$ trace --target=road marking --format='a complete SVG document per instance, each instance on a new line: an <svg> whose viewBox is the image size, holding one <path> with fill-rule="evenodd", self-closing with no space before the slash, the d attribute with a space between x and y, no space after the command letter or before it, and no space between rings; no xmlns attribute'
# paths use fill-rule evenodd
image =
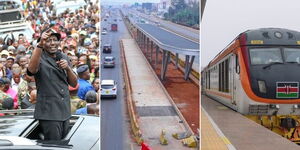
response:
<svg viewBox="0 0 300 150"><path fill-rule="evenodd" d="M194 39L189 39L191 38L186 37L175 32L170 30L171 29L168 29L163 25L160 26L164 26L160 28L162 29L172 33L185 39L198 44L200 43Z"/></svg>

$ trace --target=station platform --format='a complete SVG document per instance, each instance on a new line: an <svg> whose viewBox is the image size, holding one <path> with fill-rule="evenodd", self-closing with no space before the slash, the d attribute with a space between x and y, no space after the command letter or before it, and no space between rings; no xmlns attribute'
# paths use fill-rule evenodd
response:
<svg viewBox="0 0 300 150"><path fill-rule="evenodd" d="M173 133L179 133L186 132L186 130L174 108L164 90L162 85L144 56L141 51L138 47L133 39L122 39L123 48L130 80L132 89L132 95L134 103L138 117L138 121L142 134L145 143L149 145L151 149L160 150L168 150L172 149L177 150L189 150L194 148L189 148L184 146L181 141L174 138L172 136ZM159 142L160 135L163 129L166 131L166 138L168 141L168 145L161 145ZM135 149L139 148L136 145Z"/></svg>
<svg viewBox="0 0 300 150"><path fill-rule="evenodd" d="M223 149L250 150L299 150L300 146L286 139L249 119L227 107L216 101L215 101L204 95L202 95L201 98L202 114L201 127L201 150L216 150ZM217 143L219 147L215 148ZM213 121L209 121L210 117Z"/></svg>

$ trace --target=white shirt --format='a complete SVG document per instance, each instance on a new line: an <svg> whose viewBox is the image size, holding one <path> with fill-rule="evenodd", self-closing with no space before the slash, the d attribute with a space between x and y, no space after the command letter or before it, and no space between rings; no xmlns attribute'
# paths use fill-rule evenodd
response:
<svg viewBox="0 0 300 150"><path fill-rule="evenodd" d="M14 79L12 78L11 86L13 90L15 90L17 93L18 89L18 85L20 84L15 83ZM21 78L20 77L20 82L18 83L21 83L23 79Z"/></svg>

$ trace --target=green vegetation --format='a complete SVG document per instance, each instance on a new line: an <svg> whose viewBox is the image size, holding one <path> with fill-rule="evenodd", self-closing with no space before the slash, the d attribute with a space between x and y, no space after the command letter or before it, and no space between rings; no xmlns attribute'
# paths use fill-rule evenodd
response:
<svg viewBox="0 0 300 150"><path fill-rule="evenodd" d="M198 29L199 25L199 2L193 2L190 4L186 4L184 0L172 0L171 5L173 5L169 8L168 13L166 13L164 14L164 18L173 22L176 23L188 26L197 27Z"/></svg>

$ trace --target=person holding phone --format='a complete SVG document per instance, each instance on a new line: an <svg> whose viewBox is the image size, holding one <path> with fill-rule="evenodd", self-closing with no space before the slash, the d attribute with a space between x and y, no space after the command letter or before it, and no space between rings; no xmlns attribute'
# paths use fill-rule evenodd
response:
<svg viewBox="0 0 300 150"><path fill-rule="evenodd" d="M34 118L38 120L44 136L44 140L60 140L64 138L68 132L69 128L69 118L71 117L70 102L70 97L69 93L68 86L76 87L77 83L77 75L73 72L68 56L58 51L61 35L54 30L50 28L41 34L41 36L38 42L37 46L33 52L30 62L27 69L27 74L35 77L36 84L37 90L37 100L34 114Z"/></svg>

